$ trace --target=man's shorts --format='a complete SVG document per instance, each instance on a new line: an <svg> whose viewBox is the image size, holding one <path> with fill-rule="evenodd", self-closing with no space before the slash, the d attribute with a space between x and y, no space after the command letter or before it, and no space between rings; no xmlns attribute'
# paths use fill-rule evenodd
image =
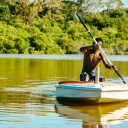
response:
<svg viewBox="0 0 128 128"><path fill-rule="evenodd" d="M84 72L80 74L80 81L85 81L85 80L87 73L89 75L89 79L93 81L95 81L95 77L96 75L92 72Z"/></svg>

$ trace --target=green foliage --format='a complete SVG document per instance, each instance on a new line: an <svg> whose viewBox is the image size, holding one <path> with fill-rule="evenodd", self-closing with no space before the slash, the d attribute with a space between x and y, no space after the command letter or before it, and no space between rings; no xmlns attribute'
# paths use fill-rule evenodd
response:
<svg viewBox="0 0 128 128"><path fill-rule="evenodd" d="M9 11L8 7L3 5L0 5L0 20L8 20L10 18Z"/></svg>
<svg viewBox="0 0 128 128"><path fill-rule="evenodd" d="M84 17L87 26L90 30L94 37L99 37L103 38L104 42L103 46L105 50L108 54L128 54L128 13L128 9L121 7L121 0L114 0L111 2L105 2L101 0L95 1L90 1L86 0L82 1L78 0L72 2L68 0L63 0L63 3L59 0L49 1L40 1L40 0L32 2L28 0L19 0L21 1L13 0L5 0L0 2L0 53L13 53L32 54L36 53L43 54L64 54L79 53L79 48L84 45L88 45L92 44L92 39L88 33L85 29L82 24L77 21L74 16L74 12L79 10ZM105 7L101 12L99 2L101 6L105 5L106 9ZM86 8L87 4L90 7L92 8Z"/></svg>

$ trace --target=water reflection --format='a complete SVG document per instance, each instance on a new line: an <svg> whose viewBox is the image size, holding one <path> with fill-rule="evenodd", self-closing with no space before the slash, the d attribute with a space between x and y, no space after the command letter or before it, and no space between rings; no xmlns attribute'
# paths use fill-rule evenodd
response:
<svg viewBox="0 0 128 128"><path fill-rule="evenodd" d="M42 92L40 95L39 91L33 92L31 92L27 90L21 91L16 89L10 90L1 89L0 92L0 126L2 126L5 128L11 128L18 127L16 128L23 127L21 128L29 127L34 128L40 122L39 127L43 127L42 121L37 119L39 119L39 118L43 120L43 118L49 116L47 115L51 114L53 110L52 106L54 105L55 101L53 100L54 96L53 94L49 94L47 93L43 94ZM31 125L32 123L33 125L33 126Z"/></svg>
<svg viewBox="0 0 128 128"><path fill-rule="evenodd" d="M111 104L93 105L92 104L88 105L86 104L72 103L68 101L64 101L60 100L61 101L56 100L55 108L56 112L62 116L64 116L71 119L78 119L82 121L82 125L81 128L105 128L111 125L116 125L120 123L123 121L128 119L127 114L128 116L128 102L123 102Z"/></svg>
<svg viewBox="0 0 128 128"><path fill-rule="evenodd" d="M95 107L89 106L89 110L87 106L81 106L75 105L73 106L69 104L64 105L59 103L56 104L56 113L54 108L55 100L55 89L54 85L63 80L79 80L79 75L81 71L82 65L82 55L10 55L8 54L4 55L0 54L0 68L1 66L0 75L0 126L6 128L26 128L24 127L33 128L64 128L68 127L72 128L81 126L81 120L83 120L83 128L86 128L92 125L92 127L96 126L95 123L100 122L100 118L105 119L106 116L121 108L125 108L125 104L124 106L117 105L117 107L112 105L112 110L107 106ZM113 64L117 66L119 72L127 83L128 81L128 60L126 61L113 61ZM122 82L115 72L110 71L104 68L102 64L100 66L101 76L106 77L108 82L109 81ZM108 119L103 121L108 122L103 124L97 124L105 126L112 121ZM124 110L124 117L121 117L119 121L122 121L123 118L127 119L126 113ZM99 116L100 109L101 112L105 111L107 112L101 115L105 116ZM89 114L91 110L91 115ZM93 120L89 119L94 118Z"/></svg>
<svg viewBox="0 0 128 128"><path fill-rule="evenodd" d="M30 86L34 86L43 84L56 83L61 80L74 79L79 79L79 73L81 70L81 63L79 60L78 62L74 60L50 60L32 59L21 59L15 58L17 59L8 58L4 58L6 59L1 58L0 61L1 72L0 73L0 85L4 87L15 87L19 86L21 87ZM75 68L76 67L78 68Z"/></svg>

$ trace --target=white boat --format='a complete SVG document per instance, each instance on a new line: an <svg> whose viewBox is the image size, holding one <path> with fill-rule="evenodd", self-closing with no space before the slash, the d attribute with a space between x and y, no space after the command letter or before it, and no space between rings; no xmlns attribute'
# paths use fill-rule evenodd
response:
<svg viewBox="0 0 128 128"><path fill-rule="evenodd" d="M99 82L99 74L96 75L98 75L96 80L95 82L91 82L73 81L63 81L59 82L56 86L56 98L59 99L65 98L68 99L80 101L85 102L89 101L90 102L101 103L105 103L116 102L121 101L128 100L128 84L119 83L115 83Z"/></svg>

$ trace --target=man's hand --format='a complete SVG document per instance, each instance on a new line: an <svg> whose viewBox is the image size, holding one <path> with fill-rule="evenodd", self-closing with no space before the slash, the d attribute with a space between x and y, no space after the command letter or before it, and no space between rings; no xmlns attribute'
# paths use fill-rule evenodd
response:
<svg viewBox="0 0 128 128"><path fill-rule="evenodd" d="M112 65L111 68L113 70L117 70L116 66Z"/></svg>

